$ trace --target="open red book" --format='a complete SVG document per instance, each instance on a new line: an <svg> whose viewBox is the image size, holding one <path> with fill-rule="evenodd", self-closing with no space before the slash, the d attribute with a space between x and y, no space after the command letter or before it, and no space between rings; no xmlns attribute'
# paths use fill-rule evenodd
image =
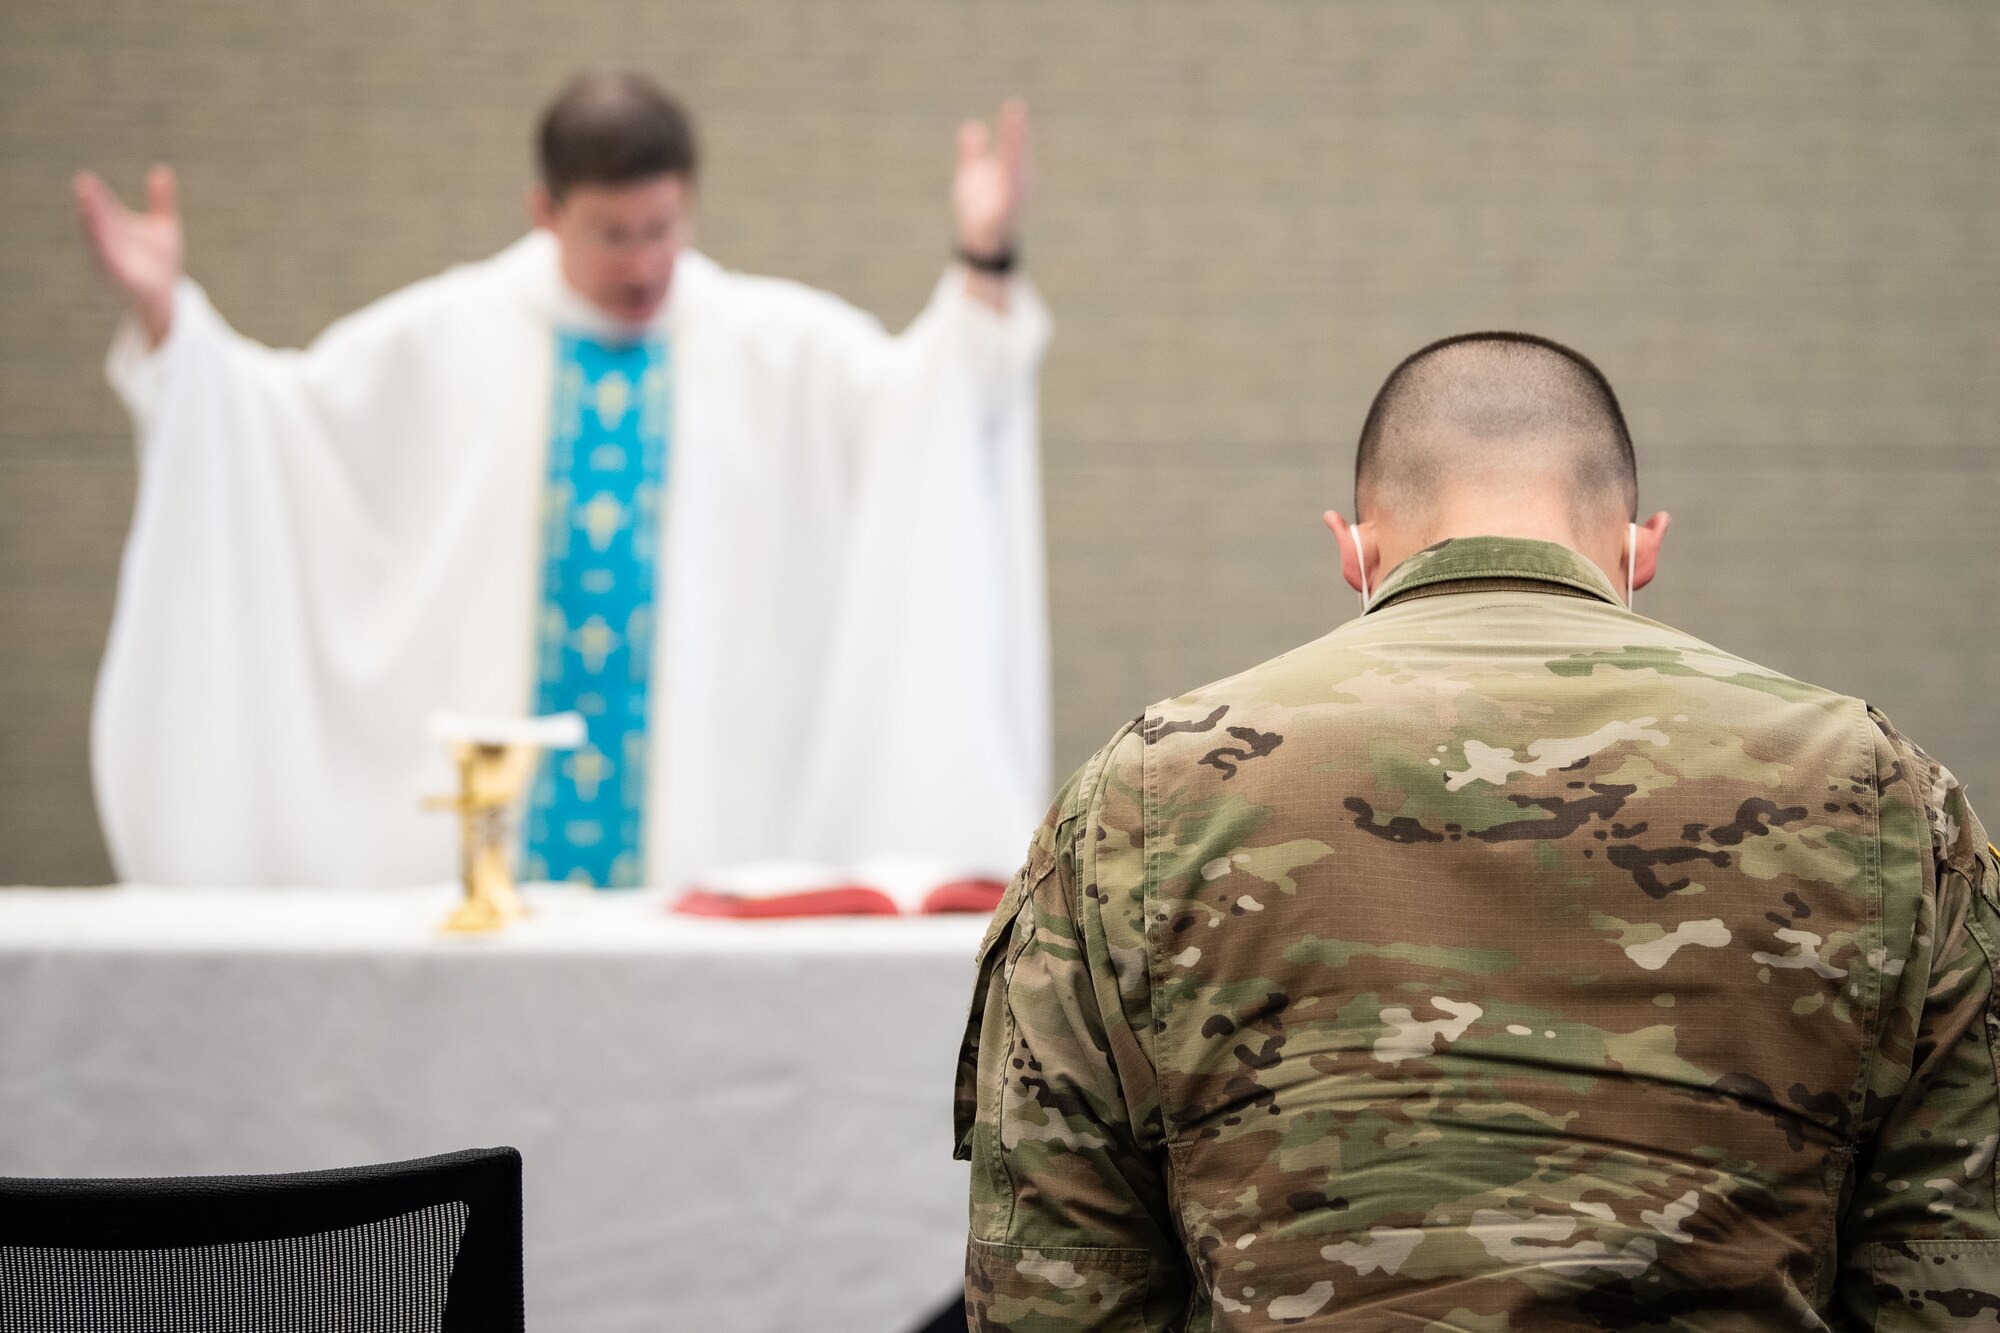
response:
<svg viewBox="0 0 2000 1333"><path fill-rule="evenodd" d="M964 913L990 914L999 904L1007 882L939 862L914 858L881 858L844 869L794 862L769 862L720 868L707 874L672 903L672 910L687 915L742 919L790 917Z"/></svg>

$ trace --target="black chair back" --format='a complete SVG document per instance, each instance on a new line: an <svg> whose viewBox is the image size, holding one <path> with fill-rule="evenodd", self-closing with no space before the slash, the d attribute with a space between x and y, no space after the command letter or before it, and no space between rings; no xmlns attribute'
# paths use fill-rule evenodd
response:
<svg viewBox="0 0 2000 1333"><path fill-rule="evenodd" d="M499 1147L380 1165L295 1174L143 1179L0 1178L0 1333L441 1333L521 1333L523 1326L521 1159L516 1149Z"/></svg>

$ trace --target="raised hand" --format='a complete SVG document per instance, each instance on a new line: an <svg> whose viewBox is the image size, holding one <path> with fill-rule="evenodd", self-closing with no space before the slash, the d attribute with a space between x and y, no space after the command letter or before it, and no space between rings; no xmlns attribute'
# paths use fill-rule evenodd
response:
<svg viewBox="0 0 2000 1333"><path fill-rule="evenodd" d="M95 263L123 295L154 347L164 340L171 326L173 290L182 272L183 234L176 202L176 178L171 168L160 164L148 171L146 212L132 213L95 172L78 172L72 183L80 220Z"/></svg>
<svg viewBox="0 0 2000 1333"><path fill-rule="evenodd" d="M997 141L983 121L966 121L959 127L957 165L952 197L959 247L968 255L984 258L1001 256L1014 248L1019 215L1032 186L1027 110L1024 102L1015 97L1004 102L1000 114Z"/></svg>

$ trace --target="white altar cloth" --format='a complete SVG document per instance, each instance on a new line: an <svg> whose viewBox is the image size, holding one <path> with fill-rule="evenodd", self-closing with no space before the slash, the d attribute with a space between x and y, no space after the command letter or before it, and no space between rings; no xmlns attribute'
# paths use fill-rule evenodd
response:
<svg viewBox="0 0 2000 1333"><path fill-rule="evenodd" d="M964 917L735 922L674 918L658 897L551 889L529 895L536 915L499 939L443 939L434 933L454 895L444 887L416 891L0 890L0 1175L157 1175L287 1171L376 1162L505 1142L524 1153L527 1306L535 1330L768 1330L803 1327L897 1333L951 1298L962 1270L966 1177L950 1156L951 1082L983 920Z"/></svg>

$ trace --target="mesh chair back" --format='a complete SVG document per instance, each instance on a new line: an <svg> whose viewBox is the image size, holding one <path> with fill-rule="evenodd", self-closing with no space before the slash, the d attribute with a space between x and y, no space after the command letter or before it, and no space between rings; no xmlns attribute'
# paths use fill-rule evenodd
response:
<svg viewBox="0 0 2000 1333"><path fill-rule="evenodd" d="M513 1148L493 1148L375 1166L283 1175L146 1179L0 1179L0 1333L498 1333L522 1333L521 1158Z"/></svg>

